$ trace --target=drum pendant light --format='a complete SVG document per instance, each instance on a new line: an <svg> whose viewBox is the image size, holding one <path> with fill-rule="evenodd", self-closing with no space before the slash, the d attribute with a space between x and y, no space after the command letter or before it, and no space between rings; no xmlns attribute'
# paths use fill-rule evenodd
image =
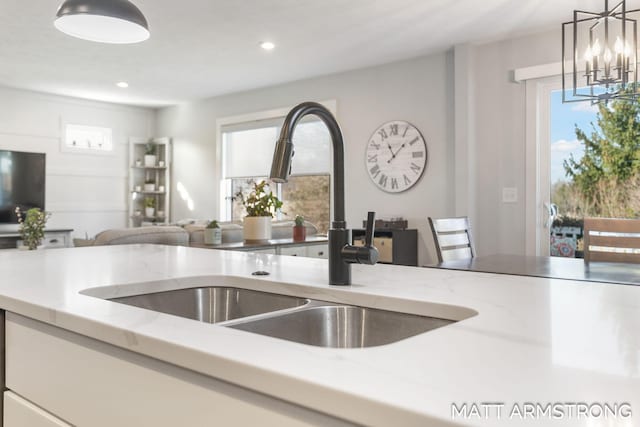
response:
<svg viewBox="0 0 640 427"><path fill-rule="evenodd" d="M71 36L96 42L119 44L137 43L148 39L150 35L146 19L142 13L134 4L127 0L66 0L58 9L54 24L57 29Z"/></svg>

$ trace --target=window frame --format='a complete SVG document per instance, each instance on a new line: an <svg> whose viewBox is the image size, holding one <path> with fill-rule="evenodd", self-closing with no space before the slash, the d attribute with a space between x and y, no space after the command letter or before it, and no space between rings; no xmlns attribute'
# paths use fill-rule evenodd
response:
<svg viewBox="0 0 640 427"><path fill-rule="evenodd" d="M216 159L215 178L218 185L217 210L221 221L228 221L232 216L231 209L231 205L227 203L226 198L231 190L231 180L224 179L222 174L223 164L223 128L233 126L242 126L242 124L258 121L284 119L293 106L290 107L280 108L220 118L216 120ZM324 106L335 116L337 113L337 103L335 99L319 102ZM275 190L280 199L282 192L280 183ZM330 202L330 215L332 216L333 207ZM278 214L278 220L280 215Z"/></svg>

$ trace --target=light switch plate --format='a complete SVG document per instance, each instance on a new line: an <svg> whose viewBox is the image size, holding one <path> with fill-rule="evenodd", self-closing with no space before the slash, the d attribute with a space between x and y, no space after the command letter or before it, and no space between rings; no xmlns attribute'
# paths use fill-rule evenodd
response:
<svg viewBox="0 0 640 427"><path fill-rule="evenodd" d="M513 187L504 187L502 190L502 202L505 203L517 203L518 199L518 197L517 188Z"/></svg>

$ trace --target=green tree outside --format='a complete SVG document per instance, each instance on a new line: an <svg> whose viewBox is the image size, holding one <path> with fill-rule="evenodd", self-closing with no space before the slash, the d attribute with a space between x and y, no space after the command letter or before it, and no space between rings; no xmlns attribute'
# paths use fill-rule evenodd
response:
<svg viewBox="0 0 640 427"><path fill-rule="evenodd" d="M584 156L576 161L572 155L563 165L570 182L556 184L552 190L552 202L559 204L560 212L577 217L589 216L610 217L636 217L640 215L640 192L637 187L640 182L640 102L617 99L607 105L599 104L596 123L592 123L589 131L575 127L577 139L584 144Z"/></svg>

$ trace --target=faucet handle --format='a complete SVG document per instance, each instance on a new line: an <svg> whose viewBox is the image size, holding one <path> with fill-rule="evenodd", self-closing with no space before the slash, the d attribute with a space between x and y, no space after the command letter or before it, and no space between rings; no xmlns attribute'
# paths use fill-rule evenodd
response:
<svg viewBox="0 0 640 427"><path fill-rule="evenodd" d="M373 245L373 238L375 227L375 212L368 212L367 224L365 232L365 245L363 246L346 245L342 248L341 253L342 260L347 263L355 263L372 265L377 263L379 256L377 249Z"/></svg>
<svg viewBox="0 0 640 427"><path fill-rule="evenodd" d="M375 229L375 212L369 211L371 212L368 212L366 229L365 234L365 246L368 247L372 247L373 245L373 237Z"/></svg>

